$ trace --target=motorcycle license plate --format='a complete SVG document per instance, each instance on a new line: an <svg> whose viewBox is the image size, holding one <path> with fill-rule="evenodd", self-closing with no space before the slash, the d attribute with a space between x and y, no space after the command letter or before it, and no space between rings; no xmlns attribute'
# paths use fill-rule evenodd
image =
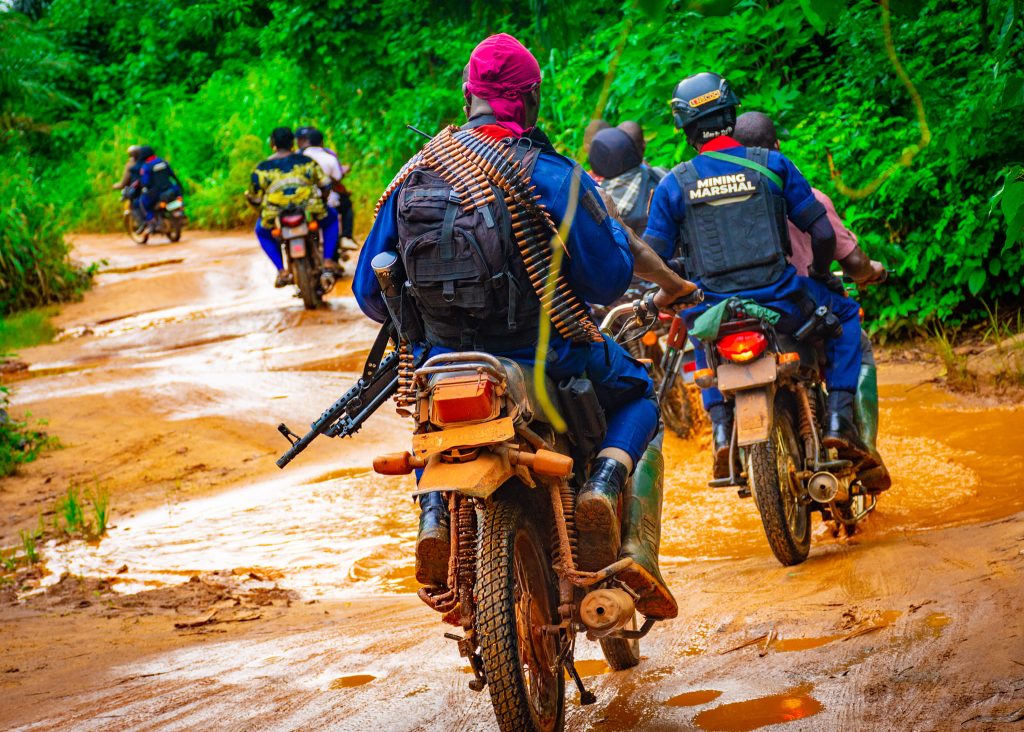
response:
<svg viewBox="0 0 1024 732"><path fill-rule="evenodd" d="M168 211L174 211L180 209L183 205L182 201L175 200L168 203L166 207Z"/></svg>
<svg viewBox="0 0 1024 732"><path fill-rule="evenodd" d="M726 362L719 365L717 371L718 387L721 391L726 392L747 389L772 383L776 380L777 368L774 355L770 353L766 356L746 364L741 364Z"/></svg>
<svg viewBox="0 0 1024 732"><path fill-rule="evenodd" d="M304 239L294 239L289 241L289 251L292 258L300 258L306 256L306 243Z"/></svg>
<svg viewBox="0 0 1024 732"><path fill-rule="evenodd" d="M308 225L304 223L294 227L282 227L282 236L286 239L291 239L295 237L304 237L308 232Z"/></svg>

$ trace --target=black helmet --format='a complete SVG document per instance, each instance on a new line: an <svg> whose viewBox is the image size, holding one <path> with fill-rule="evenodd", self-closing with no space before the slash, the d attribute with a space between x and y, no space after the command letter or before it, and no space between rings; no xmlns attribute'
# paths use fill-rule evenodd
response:
<svg viewBox="0 0 1024 732"><path fill-rule="evenodd" d="M717 73L703 72L683 79L675 88L671 104L676 128L686 128L696 121L713 113L732 109L734 115L734 108L740 104L740 100L731 89L727 81Z"/></svg>

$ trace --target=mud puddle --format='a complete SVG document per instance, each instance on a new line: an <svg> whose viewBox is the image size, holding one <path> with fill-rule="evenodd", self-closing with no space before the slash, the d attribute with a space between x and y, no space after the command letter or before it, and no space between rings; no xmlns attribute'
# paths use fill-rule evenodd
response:
<svg viewBox="0 0 1024 732"><path fill-rule="evenodd" d="M133 518L120 519L98 546L77 542L44 546L48 575L42 582L43 590L64 575L111 577L115 591L127 594L182 581L197 573L253 567L257 573L274 577L306 599L339 599L367 593L380 594L413 593L417 589L411 560L416 528L416 516L408 478L384 478L366 470L352 469L343 477L316 482L316 467L209 497L142 512Z"/></svg>
<svg viewBox="0 0 1024 732"><path fill-rule="evenodd" d="M820 713L824 708L823 704L809 694L812 688L808 685L782 693L745 701L723 704L700 713L692 720L696 726L709 732L746 732L770 725L776 725L800 720Z"/></svg>

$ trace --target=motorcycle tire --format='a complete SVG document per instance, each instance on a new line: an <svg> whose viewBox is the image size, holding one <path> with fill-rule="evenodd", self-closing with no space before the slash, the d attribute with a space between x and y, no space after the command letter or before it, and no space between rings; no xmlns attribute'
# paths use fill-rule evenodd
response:
<svg viewBox="0 0 1024 732"><path fill-rule="evenodd" d="M475 594L478 598L475 624L488 688L499 729L503 732L559 732L563 731L565 710L564 694L565 676L561 667L554 668L561 649L560 636L542 632L539 626L559 623L557 582L553 574L547 534L536 525L533 511L526 511L518 501L503 497L491 501L485 511L480 544L480 570Z"/></svg>
<svg viewBox="0 0 1024 732"><path fill-rule="evenodd" d="M751 490L759 511L766 536L773 553L783 566L792 566L803 562L809 554L811 527L810 512L807 503L801 500L798 484L794 474L802 462L799 445L790 414L783 405L777 404L773 424L768 441L755 444L748 449L748 472Z"/></svg>
<svg viewBox="0 0 1024 732"><path fill-rule="evenodd" d="M292 264L295 272L295 281L300 293L305 309L314 310L318 308L322 302L318 279L313 270L310 260L306 257L293 260Z"/></svg>
<svg viewBox="0 0 1024 732"><path fill-rule="evenodd" d="M605 659L610 668L615 671L624 670L637 666L641 660L639 639L609 638L600 638L600 645ZM635 631L638 626L635 612L634 617L628 628Z"/></svg>
<svg viewBox="0 0 1024 732"><path fill-rule="evenodd" d="M180 223L175 222L170 222L167 236L169 241L177 243L180 240L182 231Z"/></svg>

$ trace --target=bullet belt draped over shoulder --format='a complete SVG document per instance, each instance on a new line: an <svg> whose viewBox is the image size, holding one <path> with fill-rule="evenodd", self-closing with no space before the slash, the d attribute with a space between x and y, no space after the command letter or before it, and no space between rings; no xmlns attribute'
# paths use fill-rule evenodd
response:
<svg viewBox="0 0 1024 732"><path fill-rule="evenodd" d="M417 155L410 159L387 188L375 207L375 217L384 204L414 170L428 168L442 176L460 198L466 211L485 206L493 201L492 185L502 193L511 216L513 238L526 267L532 287L561 336L575 343L600 342L604 339L588 310L562 274L558 275L552 292L545 291L555 246L564 246L553 220L522 173L520 162L514 158L514 146L495 141L478 130L462 130L451 125L431 139Z"/></svg>

